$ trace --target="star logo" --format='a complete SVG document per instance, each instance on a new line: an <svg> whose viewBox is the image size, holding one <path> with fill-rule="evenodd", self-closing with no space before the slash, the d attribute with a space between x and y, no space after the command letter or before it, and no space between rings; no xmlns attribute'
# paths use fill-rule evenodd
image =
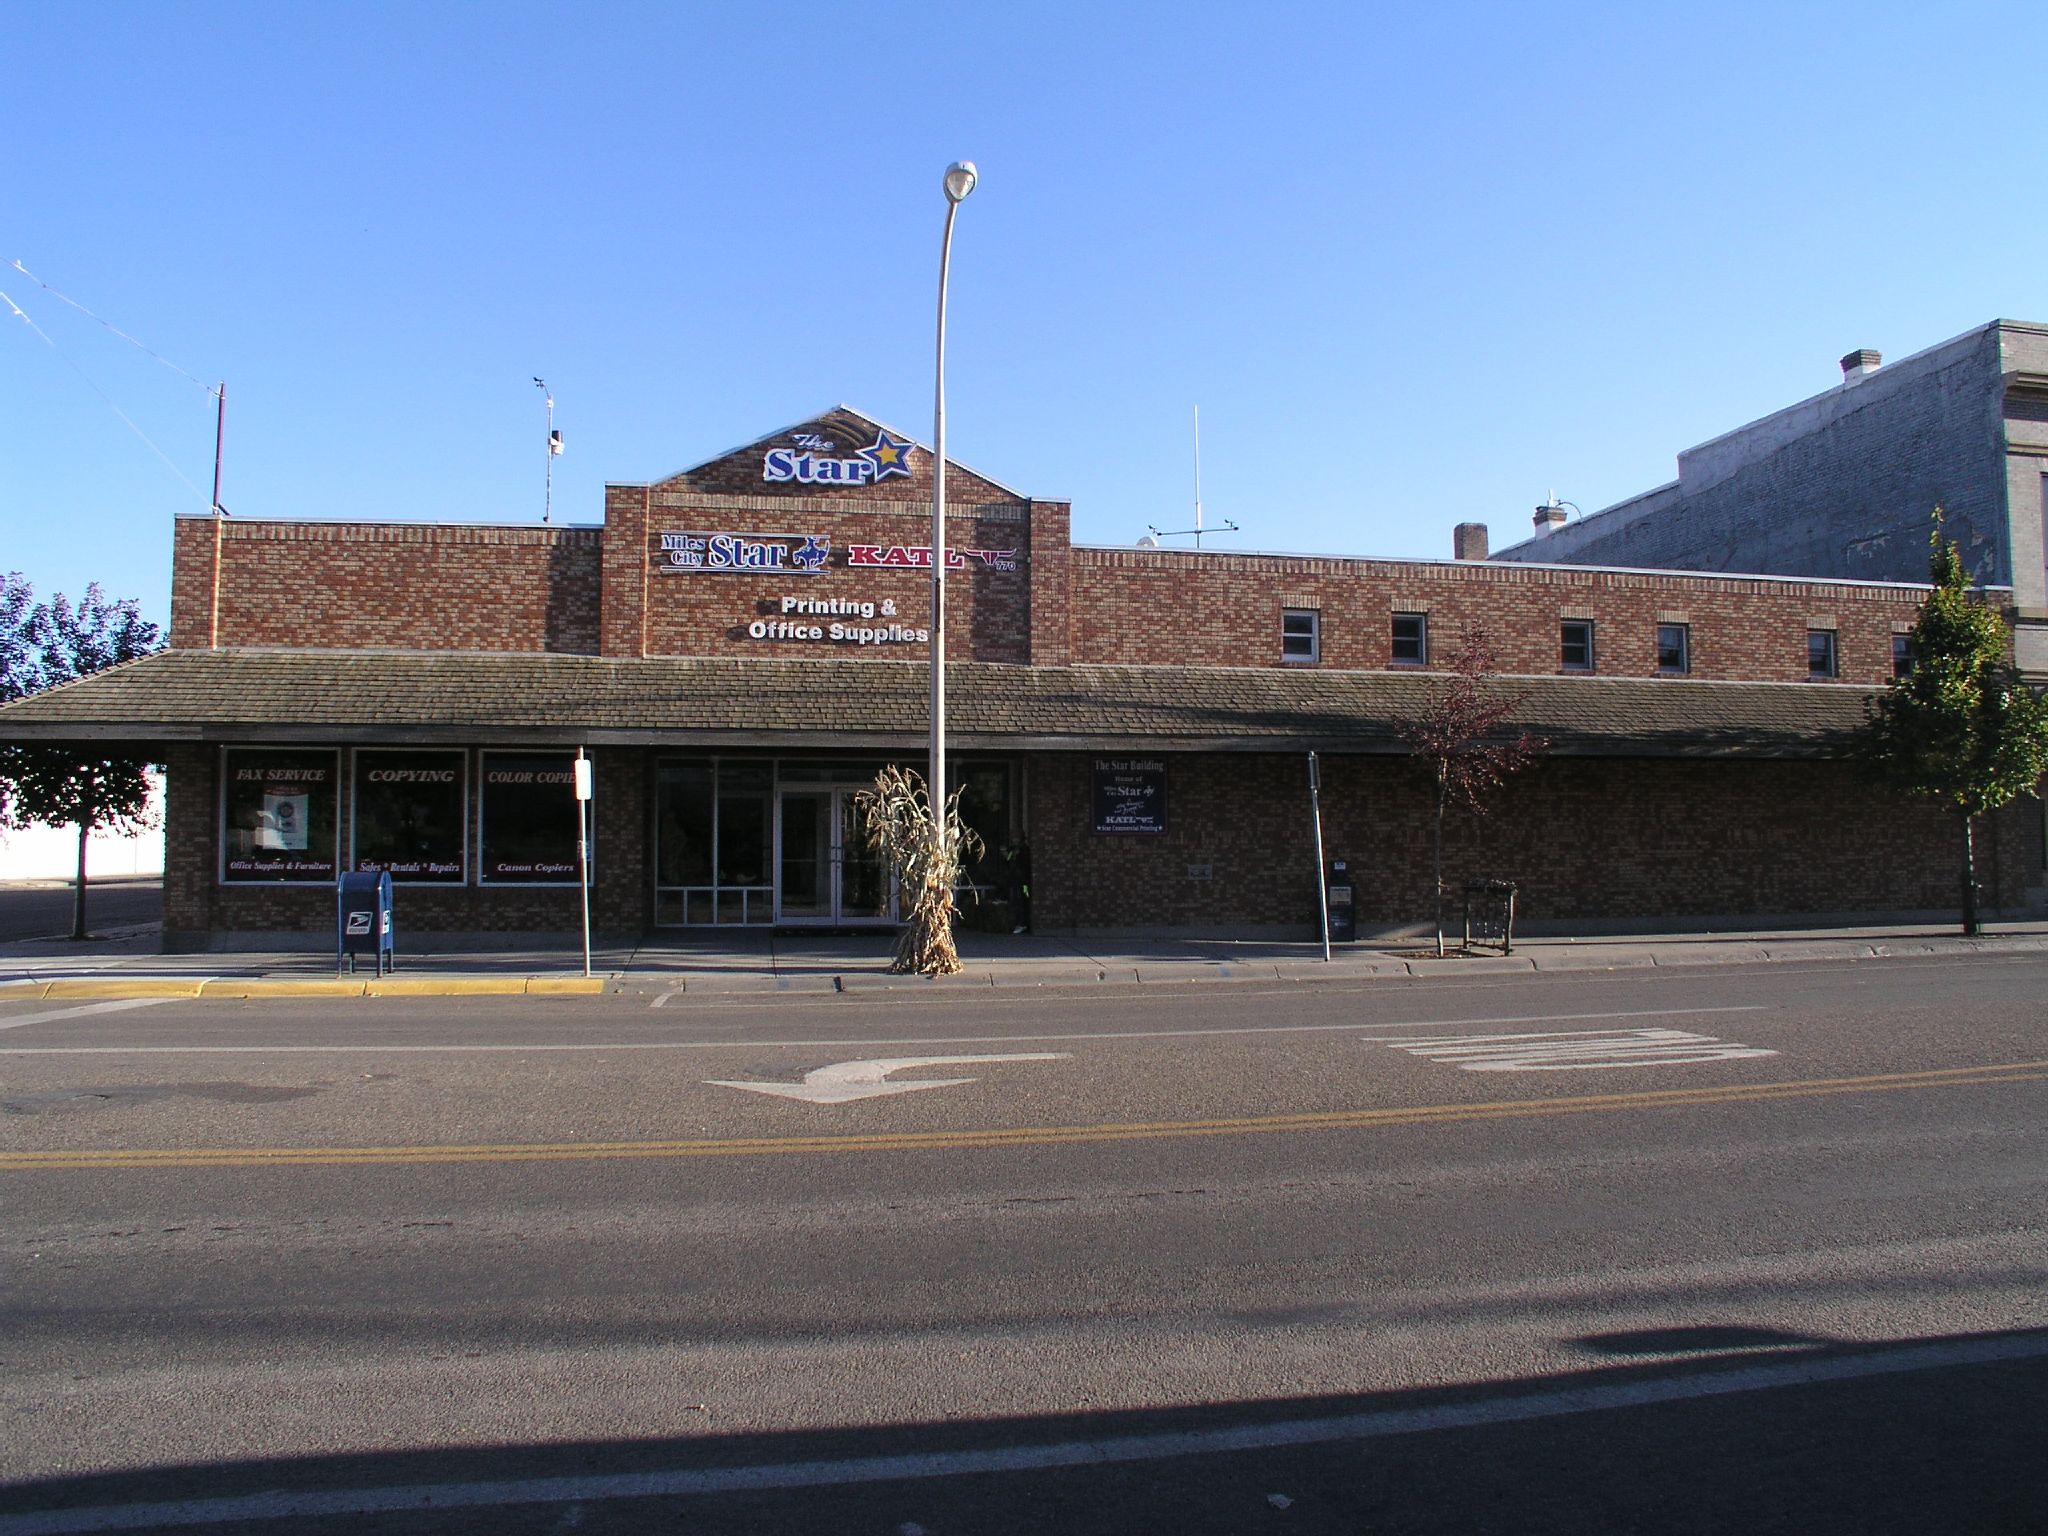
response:
<svg viewBox="0 0 2048 1536"><path fill-rule="evenodd" d="M878 430L878 436L872 445L854 451L872 467L871 483L895 475L910 477L909 453L914 445L909 441L895 439L887 430Z"/></svg>
<svg viewBox="0 0 2048 1536"><path fill-rule="evenodd" d="M791 556L792 562L797 568L807 571L820 570L827 562L830 550L830 542L815 536L805 536L803 544Z"/></svg>

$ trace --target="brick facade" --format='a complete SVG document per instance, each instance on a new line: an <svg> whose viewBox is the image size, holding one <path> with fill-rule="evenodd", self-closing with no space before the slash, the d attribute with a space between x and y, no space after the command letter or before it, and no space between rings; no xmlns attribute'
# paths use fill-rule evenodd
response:
<svg viewBox="0 0 2048 1536"><path fill-rule="evenodd" d="M1497 560L1918 581L1925 574L1930 513L1938 506L1974 580L2015 588L2021 608L2048 605L2040 489L2041 382L2048 373L2048 327L1999 320L1880 368L1873 352L1845 356L1841 384L1677 454L1677 480L1494 553Z"/></svg>
<svg viewBox="0 0 2048 1536"><path fill-rule="evenodd" d="M1458 563L1317 559L1141 549L1080 548L1071 553L1072 658L1075 662L1280 666L1282 611L1309 608L1320 613L1322 666L1375 670L1391 666L1391 619L1396 612L1426 614L1433 663L1465 627L1478 624L1492 636L1501 671L1528 674L1560 673L1560 624L1565 618L1593 621L1596 674L1642 676L1657 674L1656 631L1659 622L1685 622L1691 630L1691 675L1708 679L1807 682L1809 628L1836 629L1841 681L1879 686L1892 678L1892 634L1915 618L1921 590L1906 586Z"/></svg>
<svg viewBox="0 0 2048 1536"><path fill-rule="evenodd" d="M590 653L597 650L602 530L585 528L253 521L184 517L175 524L171 646L206 647L213 632L213 550L219 541L218 645L225 646L312 648L394 647L407 649Z"/></svg>
<svg viewBox="0 0 2048 1536"><path fill-rule="evenodd" d="M1510 781L1481 818L1456 809L1445 817L1444 856L1450 914L1466 880L1511 878L1519 887L1518 910L1531 921L1642 921L1832 912L1941 911L1958 904L1959 833L1953 816L1922 805L1901 805L1842 764L1551 758ZM1168 832L1153 836L1103 836L1090 828L1091 756L1063 754L1032 759L1030 810L1036 922L1049 930L1302 934L1318 925L1315 853L1305 759L1300 755L1167 757ZM1430 922L1432 882L1432 787L1412 761L1397 758L1325 756L1320 763L1325 854L1350 862L1361 929L1400 929ZM1979 832L1979 876L1987 907L2016 907L2042 867L2041 807L2029 802L1986 820ZM1846 823L1860 829L1854 838L1829 830Z"/></svg>
<svg viewBox="0 0 2048 1536"><path fill-rule="evenodd" d="M607 657L845 658L923 662L924 646L791 637L774 623L928 626L930 454L843 409L652 485L607 487L603 528L180 520L175 531L172 645L236 647L571 653ZM1843 685L1880 686L1892 676L1892 636L1911 624L1922 591L1911 586L1459 561L1415 562L1071 546L1069 505L1025 497L954 465L949 472L948 547L998 553L949 568L949 656L1019 666L1100 664L1283 668L1282 613L1316 614L1320 669L1393 669L1392 616L1424 614L1435 671L1468 625L1489 631L1506 673L1559 674L1561 623L1591 621L1596 676L1654 676L1658 624L1686 624L1694 679L1808 684L1808 630L1834 630ZM1513 877L1530 920L1658 919L1953 908L1956 861L1952 820L1880 797L1839 762L1550 757L1508 787L1484 822L1454 815L1446 830L1447 878ZM1298 752L1167 753L1171 791L1169 830L1156 838L1095 835L1089 751L1011 751L979 743L1013 763L1042 928L1309 933L1317 920L1304 759ZM168 747L166 943L187 947L269 934L331 935L334 897L327 886L228 886L217 881L221 746ZM1406 758L1324 756L1325 847L1354 863L1362 925L1410 925L1428 919L1430 794ZM637 938L653 924L656 746L598 749L594 929L603 938ZM398 887L400 936L572 934L580 924L574 888L492 887L476 882L475 741L470 741L470 862L467 885ZM2014 908L2043 877L2040 817L2033 806L1990 819L1983 837L1987 906ZM806 535L830 548L819 571L677 566L663 535L742 534L794 561ZM405 744L404 732L356 731L311 744L336 746L345 784L356 746ZM834 750L833 741L748 744L763 759ZM340 839L344 865L353 836L343 795Z"/></svg>

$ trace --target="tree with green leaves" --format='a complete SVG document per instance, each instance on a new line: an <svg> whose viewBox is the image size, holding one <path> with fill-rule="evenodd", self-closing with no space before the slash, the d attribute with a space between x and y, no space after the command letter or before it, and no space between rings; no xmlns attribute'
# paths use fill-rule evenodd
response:
<svg viewBox="0 0 2048 1536"><path fill-rule="evenodd" d="M2023 683L2012 661L2010 628L1998 610L1974 595L1956 542L1942 538L1942 514L1936 509L1930 565L1931 592L1923 602L1909 641L1910 666L1873 705L1859 750L1887 782L1906 795L1935 801L1958 813L1962 848L1962 926L1966 936L1981 932L1974 864L1974 820L2024 794L2036 794L2048 763L2048 704Z"/></svg>
<svg viewBox="0 0 2048 1536"><path fill-rule="evenodd" d="M134 834L155 824L149 805L148 758L128 753L107 753L94 743L0 742L0 826L77 825L79 841L72 938L86 938L87 843L93 831L105 829ZM30 605L32 592L16 573L0 583L0 697L16 697L54 687L154 652L159 646L159 627L143 619L134 600L108 601L93 583L75 606L60 594L50 603Z"/></svg>

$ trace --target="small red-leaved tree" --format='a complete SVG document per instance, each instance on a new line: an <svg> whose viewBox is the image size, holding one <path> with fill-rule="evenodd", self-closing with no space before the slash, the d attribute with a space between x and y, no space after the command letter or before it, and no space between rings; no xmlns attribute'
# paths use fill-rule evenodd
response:
<svg viewBox="0 0 2048 1536"><path fill-rule="evenodd" d="M1510 777L1547 749L1548 742L1525 731L1514 732L1508 724L1528 695L1502 688L1492 641L1483 626L1466 626L1457 648L1448 659L1449 675L1434 687L1420 716L1399 730L1434 783L1433 866L1437 955L1444 955L1443 833L1446 808L1457 801L1479 816L1486 815L1488 798Z"/></svg>

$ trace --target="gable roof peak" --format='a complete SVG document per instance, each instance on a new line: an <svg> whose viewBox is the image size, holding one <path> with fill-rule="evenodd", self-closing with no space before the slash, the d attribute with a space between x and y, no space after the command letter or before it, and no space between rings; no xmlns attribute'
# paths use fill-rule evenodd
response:
<svg viewBox="0 0 2048 1536"><path fill-rule="evenodd" d="M924 454L928 459L933 456L931 446L910 432L904 431L857 407L842 402L713 455L676 472L657 477L649 484L662 485L690 478L741 455L763 450L798 433L830 422L844 426L856 425L879 436L883 434ZM1022 492L966 464L951 454L946 457L953 470L973 476L1002 494L1022 501L1030 499Z"/></svg>

